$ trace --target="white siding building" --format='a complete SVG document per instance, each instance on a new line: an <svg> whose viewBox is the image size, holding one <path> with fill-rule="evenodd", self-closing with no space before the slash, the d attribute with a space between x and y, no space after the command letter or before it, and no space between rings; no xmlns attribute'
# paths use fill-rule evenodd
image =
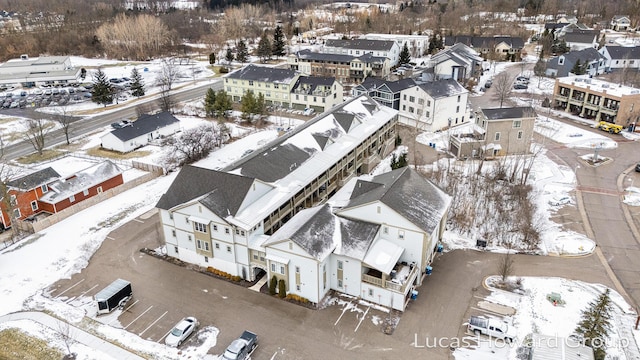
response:
<svg viewBox="0 0 640 360"><path fill-rule="evenodd" d="M101 137L101 147L108 150L112 150L124 153L129 152L146 145L154 140L173 135L180 130L180 121L168 112L162 112L157 114L146 114L141 116L136 120Z"/></svg>
<svg viewBox="0 0 640 360"><path fill-rule="evenodd" d="M402 90L400 94L399 121L410 126L414 126L425 131L436 131L467 123L470 117L467 109L468 91L453 79L447 79L421 84Z"/></svg>

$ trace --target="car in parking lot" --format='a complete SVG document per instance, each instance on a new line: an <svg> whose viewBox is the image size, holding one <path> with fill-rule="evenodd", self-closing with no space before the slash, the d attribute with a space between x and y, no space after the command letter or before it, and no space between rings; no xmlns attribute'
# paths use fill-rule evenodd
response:
<svg viewBox="0 0 640 360"><path fill-rule="evenodd" d="M180 346L195 330L198 326L198 320L194 317L186 317L176 324L166 337L165 340L165 344L169 346L176 347Z"/></svg>
<svg viewBox="0 0 640 360"><path fill-rule="evenodd" d="M527 84L521 83L517 83L515 84L514 84L513 88L517 90L521 90L526 89L528 88Z"/></svg>
<svg viewBox="0 0 640 360"><path fill-rule="evenodd" d="M640 163L638 163L635 167L635 171L638 172L640 172Z"/></svg>
<svg viewBox="0 0 640 360"><path fill-rule="evenodd" d="M489 88L492 86L492 79L488 79L485 83L484 87L488 89Z"/></svg>
<svg viewBox="0 0 640 360"><path fill-rule="evenodd" d="M569 196L563 195L557 195L559 196L554 196L549 202L550 205L554 206L558 206L565 205L571 203L571 200Z"/></svg>
<svg viewBox="0 0 640 360"><path fill-rule="evenodd" d="M528 84L530 80L528 77L522 76L518 76L516 79L517 82L524 83Z"/></svg>

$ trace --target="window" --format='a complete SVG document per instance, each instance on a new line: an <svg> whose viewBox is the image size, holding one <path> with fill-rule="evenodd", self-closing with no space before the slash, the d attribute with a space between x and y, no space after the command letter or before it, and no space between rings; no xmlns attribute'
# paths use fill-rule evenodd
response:
<svg viewBox="0 0 640 360"><path fill-rule="evenodd" d="M71 202L75 202L75 195L71 195L69 198L70 203Z"/></svg>
<svg viewBox="0 0 640 360"><path fill-rule="evenodd" d="M519 140L523 138L523 131L518 131L517 135L517 139L519 139Z"/></svg>
<svg viewBox="0 0 640 360"><path fill-rule="evenodd" d="M215 243L215 249L219 249L218 250L220 249L220 244L219 243Z"/></svg>
<svg viewBox="0 0 640 360"><path fill-rule="evenodd" d="M460 109L460 106L457 106L456 109L456 113L458 113Z"/></svg>
<svg viewBox="0 0 640 360"><path fill-rule="evenodd" d="M422 111L423 110L419 109L416 111L417 115L421 116L422 115Z"/></svg>
<svg viewBox="0 0 640 360"><path fill-rule="evenodd" d="M31 202L31 207L33 211L37 210L38 208L37 200L36 202L35 200Z"/></svg>
<svg viewBox="0 0 640 360"><path fill-rule="evenodd" d="M521 120L514 120L513 123L513 128L521 128Z"/></svg>
<svg viewBox="0 0 640 360"><path fill-rule="evenodd" d="M383 229L383 234L388 234L389 232L389 228L386 226L384 226Z"/></svg>
<svg viewBox="0 0 640 360"><path fill-rule="evenodd" d="M343 269L343 263L342 261L338 261L337 264L338 269L341 270Z"/></svg>
<svg viewBox="0 0 640 360"><path fill-rule="evenodd" d="M460 102L461 98L461 97L459 94L457 97L457 102Z"/></svg>
<svg viewBox="0 0 640 360"><path fill-rule="evenodd" d="M285 274L285 267L282 265L280 265L280 272L281 274Z"/></svg>
<svg viewBox="0 0 640 360"><path fill-rule="evenodd" d="M226 227L225 228L225 232L226 234L230 234L230 229Z"/></svg>
<svg viewBox="0 0 640 360"><path fill-rule="evenodd" d="M173 220L173 213L170 212L169 215L170 220Z"/></svg>
<svg viewBox="0 0 640 360"><path fill-rule="evenodd" d="M245 231L241 230L240 233L241 236L245 236Z"/></svg>
<svg viewBox="0 0 640 360"><path fill-rule="evenodd" d="M275 273L276 269L275 271L276 268L274 267L276 266L275 263L271 263L271 272Z"/></svg>
<svg viewBox="0 0 640 360"><path fill-rule="evenodd" d="M500 141L500 132L496 132L495 134L494 141Z"/></svg>
<svg viewBox="0 0 640 360"><path fill-rule="evenodd" d="M185 219L186 224L189 224L189 220L186 216Z"/></svg>
<svg viewBox="0 0 640 360"><path fill-rule="evenodd" d="M237 228L235 231L236 236L237 235L239 235L239 231Z"/></svg>
<svg viewBox="0 0 640 360"><path fill-rule="evenodd" d="M343 287L343 283L342 279L338 279L338 287L341 288Z"/></svg>
<svg viewBox="0 0 640 360"><path fill-rule="evenodd" d="M414 113L414 108L413 107L409 107L409 111L410 113Z"/></svg>
<svg viewBox="0 0 640 360"><path fill-rule="evenodd" d="M198 249L202 249L203 248L202 243L202 241L198 239L197 240L197 247Z"/></svg>
<svg viewBox="0 0 640 360"><path fill-rule="evenodd" d="M406 102L407 98L406 94L405 93L403 96L403 100L405 100Z"/></svg>
<svg viewBox="0 0 640 360"><path fill-rule="evenodd" d="M369 296L373 296L373 289L370 289L368 290Z"/></svg>
<svg viewBox="0 0 640 360"><path fill-rule="evenodd" d="M231 253L231 249L232 251L231 246L227 246L227 248L226 248L228 253Z"/></svg>
<svg viewBox="0 0 640 360"><path fill-rule="evenodd" d="M427 100L427 106L430 107L431 105L431 101L429 100Z"/></svg>
<svg viewBox="0 0 640 360"><path fill-rule="evenodd" d="M298 273L300 273L300 267L298 266L295 267L295 272Z"/></svg>
<svg viewBox="0 0 640 360"><path fill-rule="evenodd" d="M196 231L204 233L207 233L207 225L201 223L195 222L194 221L194 225L195 231Z"/></svg>
<svg viewBox="0 0 640 360"><path fill-rule="evenodd" d="M206 256L205 255L204 260L207 264L208 262L208 257Z"/></svg>
<svg viewBox="0 0 640 360"><path fill-rule="evenodd" d="M247 82L249 83L249 86L253 86L254 84L254 82L252 81Z"/></svg>
<svg viewBox="0 0 640 360"><path fill-rule="evenodd" d="M296 286L296 290L299 291L301 290L301 285L297 284Z"/></svg>
<svg viewBox="0 0 640 360"><path fill-rule="evenodd" d="M418 103L419 105L423 105L424 103L424 99L420 98L419 100L418 98Z"/></svg>
<svg viewBox="0 0 640 360"><path fill-rule="evenodd" d="M176 231L177 230L173 229L171 231L173 237L176 237Z"/></svg>
<svg viewBox="0 0 640 360"><path fill-rule="evenodd" d="M399 230L398 233L398 238L402 240L403 239L404 239L405 234L403 230Z"/></svg>
<svg viewBox="0 0 640 360"><path fill-rule="evenodd" d="M43 194L48 192L48 186L45 184L41 186L41 190Z"/></svg>
<svg viewBox="0 0 640 360"><path fill-rule="evenodd" d="M258 260L258 255L257 254L253 254L253 258L254 260Z"/></svg>
<svg viewBox="0 0 640 360"><path fill-rule="evenodd" d="M415 97L414 96L410 96L409 98L409 102L413 102L411 103L415 102Z"/></svg>
<svg viewBox="0 0 640 360"><path fill-rule="evenodd" d="M406 105L403 105L402 108L403 111L406 111Z"/></svg>
<svg viewBox="0 0 640 360"><path fill-rule="evenodd" d="M377 213L380 214L381 212L381 207L379 206L377 206Z"/></svg>
<svg viewBox="0 0 640 360"><path fill-rule="evenodd" d="M17 220L18 219L21 217L20 209L14 209L14 216Z"/></svg>
<svg viewBox="0 0 640 360"><path fill-rule="evenodd" d="M179 253L179 249L178 246L174 246L174 251L176 254Z"/></svg>
<svg viewBox="0 0 640 360"><path fill-rule="evenodd" d="M213 229L213 231L218 231L217 225L212 225Z"/></svg>
<svg viewBox="0 0 640 360"><path fill-rule="evenodd" d="M430 112L428 111L425 112L425 117L429 118L430 116Z"/></svg>
<svg viewBox="0 0 640 360"><path fill-rule="evenodd" d="M192 241L192 236L190 235L188 235L188 241Z"/></svg>

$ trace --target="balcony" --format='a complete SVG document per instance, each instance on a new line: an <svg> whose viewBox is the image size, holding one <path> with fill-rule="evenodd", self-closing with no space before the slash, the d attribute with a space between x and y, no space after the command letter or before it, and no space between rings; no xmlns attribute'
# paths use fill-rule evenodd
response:
<svg viewBox="0 0 640 360"><path fill-rule="evenodd" d="M368 269L367 273L362 273L362 281L366 283L390 290L396 292L404 294L409 286L414 282L419 272L418 267L412 264L396 264L390 275L384 274L377 270L373 269Z"/></svg>

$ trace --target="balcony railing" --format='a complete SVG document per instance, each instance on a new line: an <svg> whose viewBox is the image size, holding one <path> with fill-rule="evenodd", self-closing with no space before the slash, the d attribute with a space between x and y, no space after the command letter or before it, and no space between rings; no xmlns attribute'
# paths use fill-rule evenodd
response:
<svg viewBox="0 0 640 360"><path fill-rule="evenodd" d="M378 277L366 274L362 274L362 281L373 285L393 291L401 293L405 293L408 286L413 283L417 276L419 272L418 266L400 265L396 265L396 268L402 273L402 268L406 267L410 270L403 279L393 280L395 279L385 279Z"/></svg>

